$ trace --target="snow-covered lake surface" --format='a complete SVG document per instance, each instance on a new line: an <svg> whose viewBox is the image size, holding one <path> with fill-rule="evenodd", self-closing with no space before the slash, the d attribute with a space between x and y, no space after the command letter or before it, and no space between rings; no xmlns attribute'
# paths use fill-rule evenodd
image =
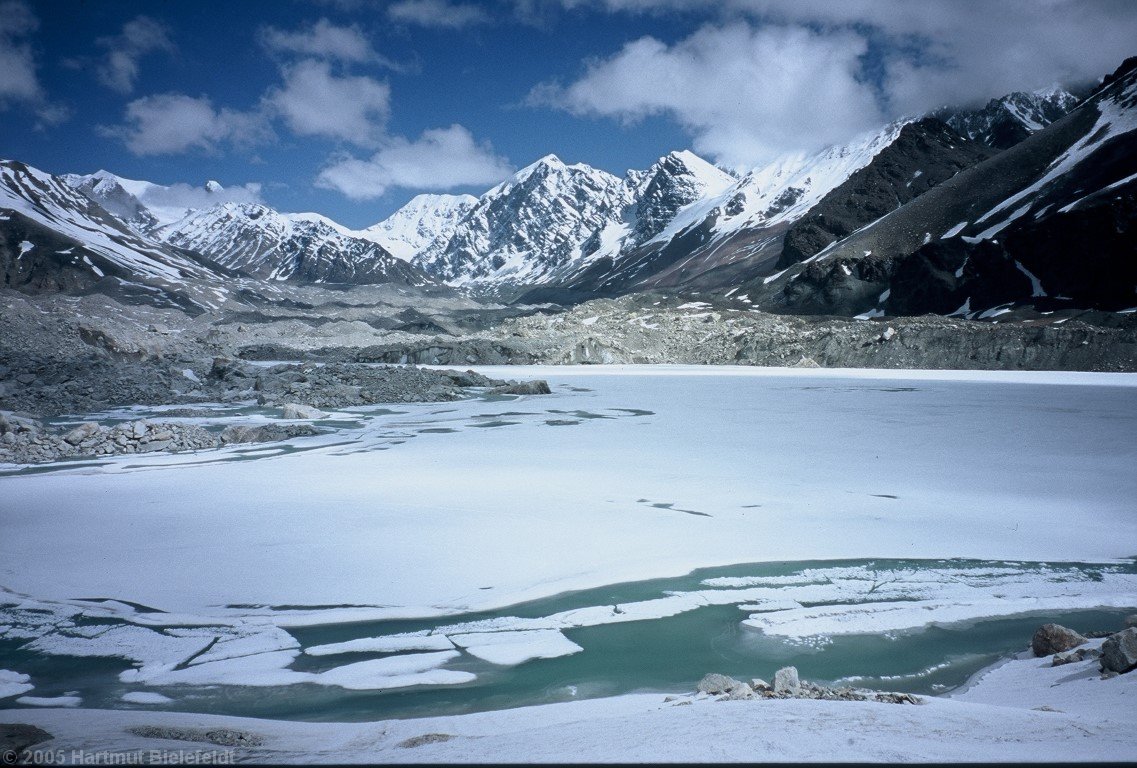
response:
<svg viewBox="0 0 1137 768"><path fill-rule="evenodd" d="M1137 605L1137 376L1124 374L868 371L616 366L478 369L494 377L549 379L553 395L350 409L322 422L336 432L277 444L166 456L131 456L0 472L0 680L0 706L13 706L18 695L104 708L145 708L319 720L353 720L457 713L654 690L687 691L705 671L767 677L791 662L808 678L932 694L954 689L980 668L1024 647L1042 617L1085 629L1114 629ZM177 409L131 409L92 415L104 421L147 417L217 425L269 420L273 409L217 407L210 416L177 416Z"/></svg>

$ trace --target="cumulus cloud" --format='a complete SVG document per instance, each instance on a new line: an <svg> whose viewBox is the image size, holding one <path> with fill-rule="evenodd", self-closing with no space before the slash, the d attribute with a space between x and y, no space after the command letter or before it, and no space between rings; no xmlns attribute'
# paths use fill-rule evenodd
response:
<svg viewBox="0 0 1137 768"><path fill-rule="evenodd" d="M305 60L283 68L284 85L269 90L264 100L270 110L284 119L291 130L298 135L330 137L363 146L374 145L381 138L383 126L389 114L390 88L386 83L364 76L343 76L333 74L327 61Z"/></svg>
<svg viewBox="0 0 1137 768"><path fill-rule="evenodd" d="M317 186L338 191L354 200L376 199L391 188L441 191L463 186L492 184L508 176L513 169L505 158L496 154L487 142L478 143L464 126L455 124L449 127L427 130L415 141L396 136L387 140L383 147L369 159L346 157L336 160L320 173L316 182Z"/></svg>
<svg viewBox="0 0 1137 768"><path fill-rule="evenodd" d="M1056 83L1098 79L1134 53L1133 39L1137 39L1137 5L1129 0L952 0L843 0L837 3L830 0L560 0L567 9L601 8L611 12L640 13L680 12L751 21L758 24L808 25L824 33L849 29L876 36L886 67L883 89L899 113L961 100L978 100L1002 95L1010 91L1043 87Z"/></svg>
<svg viewBox="0 0 1137 768"><path fill-rule="evenodd" d="M771 26L759 27L739 22L722 25L707 25L672 46L649 36L633 41L607 59L592 62L582 77L568 86L544 85L533 91L530 102L556 105L578 115L609 116L632 122L654 114L672 117L692 135L695 149L729 166L743 167L786 151L803 148L803 141L816 147L841 140L851 133L872 128L884 121L871 86L858 79L861 58L868 48L864 38L848 30L823 34L801 27Z"/></svg>
<svg viewBox="0 0 1137 768"><path fill-rule="evenodd" d="M126 110L126 125L98 129L103 135L121 139L132 153L139 155L176 154L195 149L214 152L223 142L243 144L252 143L266 136L268 129L260 115L255 113L244 113L224 108L216 111L208 97L193 97L183 94L169 93L145 97L128 103Z"/></svg>
<svg viewBox="0 0 1137 768"><path fill-rule="evenodd" d="M250 144L270 138L272 121L279 121L295 136L331 139L375 151L372 157L361 159L342 152L332 158L316 179L317 186L338 191L352 199L377 198L390 188L443 190L495 182L512 173L512 166L487 143L479 143L461 124L425 131L415 140L387 134L386 127L391 105L391 86L373 77L345 73L349 65L384 63L357 27L338 27L323 20L305 30L290 33L267 27L260 32L262 46L280 56L280 83L267 89L255 107L247 111L216 107L208 97L169 93L137 99L127 104L124 125L99 128L103 135L119 139L136 155L174 154L195 151L215 152L227 145ZM218 202L219 198L201 199L202 190L179 186L160 194L164 199L143 202L174 207L191 207ZM259 200L259 188L237 188L235 200Z"/></svg>
<svg viewBox="0 0 1137 768"><path fill-rule="evenodd" d="M334 74L330 62L316 59L304 59L281 68L282 84L268 89L254 108L245 111L215 107L209 97L172 93L155 95L135 100L127 105L124 125L100 128L101 135L122 139L130 151L138 155L175 154L194 150L215 151L225 144L250 145L272 137L271 121L280 118L294 135L329 138L367 147L377 146L383 138L390 102L390 89L387 84L369 77Z"/></svg>
<svg viewBox="0 0 1137 768"><path fill-rule="evenodd" d="M384 61L374 49L362 31L356 25L344 26L333 25L327 18L322 18L310 28L294 32L283 31L272 27L265 27L259 34L262 45L271 52L337 60L342 62L363 63Z"/></svg>
<svg viewBox="0 0 1137 768"><path fill-rule="evenodd" d="M885 66L884 93L894 113L912 113L945 104L984 100L1015 90L1028 90L1060 83L1094 80L1109 72L1134 52L1133 40L1137 39L1137 4L1123 0L928 0L916 3L899 0L850 0L838 4L819 0L749 0L738 5L765 18L828 26L855 25L880 31L886 37L880 49Z"/></svg>
<svg viewBox="0 0 1137 768"><path fill-rule="evenodd" d="M66 119L71 113L65 106L49 103L36 71L36 63L31 44L27 39L38 27L39 21L26 3L21 0L7 0L0 3L0 111L4 111L15 105L19 105L30 108L35 115L37 127L54 124Z"/></svg>
<svg viewBox="0 0 1137 768"><path fill-rule="evenodd" d="M4 73L0 81L0 104L12 101L32 101L42 98L42 90L37 77L35 63L30 45L23 39L38 27L38 21L25 3L11 0L0 4L0 72Z"/></svg>
<svg viewBox="0 0 1137 768"><path fill-rule="evenodd" d="M387 7L388 17L394 21L418 26L456 29L491 22L491 17L483 7L473 4L452 2L448 0L401 0Z"/></svg>
<svg viewBox="0 0 1137 768"><path fill-rule="evenodd" d="M679 13L702 20L699 30L672 45L648 37L633 41L614 54L587 64L584 74L568 85L542 84L530 94L530 103L550 104L576 114L634 120L647 115L669 115L688 131L696 148L729 165L757 164L778 151L812 148L848 138L887 119L922 113L942 105L978 103L1005 93L1095 80L1134 53L1132 41L1137 38L1137 3L1116 0L841 0L560 0L567 10L599 9L614 13Z"/></svg>
<svg viewBox="0 0 1137 768"><path fill-rule="evenodd" d="M155 51L173 53L176 49L168 34L166 26L145 16L140 16L125 24L121 34L111 37L104 37L95 42L108 52L96 67L96 75L101 83L115 91L126 94L133 91L139 72L139 61L145 54Z"/></svg>
<svg viewBox="0 0 1137 768"><path fill-rule="evenodd" d="M208 190L201 186L192 186L188 184L178 183L168 187L156 186L147 188L139 198L144 205L153 208L203 208L226 202L249 203L262 203L261 189L262 185L258 183L249 183L241 186L225 187L221 189Z"/></svg>

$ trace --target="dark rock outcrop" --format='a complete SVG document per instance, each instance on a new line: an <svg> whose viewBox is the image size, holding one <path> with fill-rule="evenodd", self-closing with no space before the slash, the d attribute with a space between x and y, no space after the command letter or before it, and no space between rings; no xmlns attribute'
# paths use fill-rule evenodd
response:
<svg viewBox="0 0 1137 768"><path fill-rule="evenodd" d="M1106 639L1101 648L1101 668L1103 672L1125 673L1137 667L1137 628L1131 627Z"/></svg>
<svg viewBox="0 0 1137 768"><path fill-rule="evenodd" d="M0 727L0 754L13 753L18 754L25 749L53 738L51 734L36 726L17 723L2 723Z"/></svg>
<svg viewBox="0 0 1137 768"><path fill-rule="evenodd" d="M1031 646L1035 656L1046 656L1070 650L1086 642L1087 638L1072 629L1053 623L1047 623L1038 628L1032 637Z"/></svg>

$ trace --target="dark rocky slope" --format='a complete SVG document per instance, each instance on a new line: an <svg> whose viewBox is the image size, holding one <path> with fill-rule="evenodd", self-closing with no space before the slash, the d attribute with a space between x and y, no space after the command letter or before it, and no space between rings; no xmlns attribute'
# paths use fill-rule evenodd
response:
<svg viewBox="0 0 1137 768"><path fill-rule="evenodd" d="M784 268L813 256L830 244L846 237L862 227L893 212L964 169L990 157L993 153L989 148L960 135L943 122L934 118L927 118L904 126L895 142L880 152L869 165L853 174L848 180L829 193L803 218L793 224L785 236L778 268Z"/></svg>

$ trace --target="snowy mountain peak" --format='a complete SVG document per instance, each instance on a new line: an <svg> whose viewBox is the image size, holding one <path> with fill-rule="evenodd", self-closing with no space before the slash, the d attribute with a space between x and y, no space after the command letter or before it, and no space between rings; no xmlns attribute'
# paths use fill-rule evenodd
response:
<svg viewBox="0 0 1137 768"><path fill-rule="evenodd" d="M210 180L200 187L181 184L166 186L146 181L128 179L104 170L99 170L91 175L67 174L59 177L67 184L101 205L141 234L146 234L155 227L173 224L187 216L192 210L205 208L223 201L235 199L250 201L260 198L255 188L239 187L228 190L215 180Z"/></svg>
<svg viewBox="0 0 1137 768"><path fill-rule="evenodd" d="M631 199L630 191L619 177L583 164L566 165L554 155L547 155L484 194L460 221L449 238L439 238L416 257L415 262L429 273L453 283L519 281L541 282L549 273L580 257L582 243L592 234L619 216Z"/></svg>
<svg viewBox="0 0 1137 768"><path fill-rule="evenodd" d="M657 165L666 165L672 168L683 169L687 174L700 180L709 188L732 184L737 179L689 150L671 151L658 161Z"/></svg>
<svg viewBox="0 0 1137 768"><path fill-rule="evenodd" d="M409 262L434 241L448 242L462 218L477 204L478 199L471 195L422 194L413 198L405 205L385 220L358 233L359 236L381 245L393 255Z"/></svg>
<svg viewBox="0 0 1137 768"><path fill-rule="evenodd" d="M533 176L543 176L563 171L568 167L555 154L549 154L518 170L509 180L502 185L519 184Z"/></svg>
<svg viewBox="0 0 1137 768"><path fill-rule="evenodd" d="M137 232L144 233L159 223L157 217L139 200L139 194L145 191L146 182L134 182L119 177L104 170L101 170L93 174L87 175L68 174L60 177L65 184L90 199L100 204L104 209L124 222Z"/></svg>
<svg viewBox="0 0 1137 768"><path fill-rule="evenodd" d="M636 201L634 207L625 218L634 218L630 240L625 245L646 243L666 228L681 210L702 199L719 196L736 182L734 178L689 151L677 151L660 158L648 171L635 191Z"/></svg>

